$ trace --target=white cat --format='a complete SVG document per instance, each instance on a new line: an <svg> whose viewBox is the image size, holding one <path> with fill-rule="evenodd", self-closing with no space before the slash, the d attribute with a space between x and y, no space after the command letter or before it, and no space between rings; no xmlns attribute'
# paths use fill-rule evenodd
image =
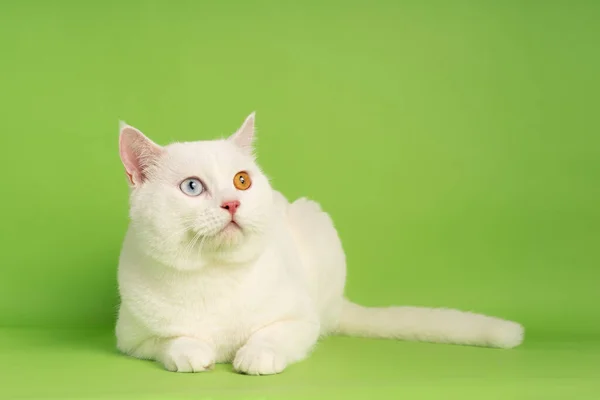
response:
<svg viewBox="0 0 600 400"><path fill-rule="evenodd" d="M523 338L523 327L517 323L487 316L454 310L410 307L366 308L344 299L346 271L344 251L330 217L314 202L303 199L291 203L271 187L267 178L256 164L252 149L255 117L253 112L229 139L171 144L162 148L134 128L122 122L120 132L120 155L130 182L130 224L121 253L118 276L121 301L116 330L118 349L134 357L159 361L170 371L199 372L211 369L215 363L233 362L234 369L242 373L259 375L280 373L288 365L306 357L321 336L335 334L508 348L519 345Z"/></svg>

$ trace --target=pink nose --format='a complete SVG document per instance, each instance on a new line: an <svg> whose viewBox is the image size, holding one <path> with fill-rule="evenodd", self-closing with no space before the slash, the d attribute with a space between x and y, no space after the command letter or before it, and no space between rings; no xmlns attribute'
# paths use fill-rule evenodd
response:
<svg viewBox="0 0 600 400"><path fill-rule="evenodd" d="M236 200L237 201L227 201L222 203L221 208L222 208L226 210L233 216L236 212L237 208L240 206L240 202Z"/></svg>

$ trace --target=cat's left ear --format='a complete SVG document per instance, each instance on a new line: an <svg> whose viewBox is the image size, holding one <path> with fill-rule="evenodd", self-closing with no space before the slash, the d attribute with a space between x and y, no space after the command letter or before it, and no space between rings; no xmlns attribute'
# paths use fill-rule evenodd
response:
<svg viewBox="0 0 600 400"><path fill-rule="evenodd" d="M120 120L119 150L120 156L131 186L138 186L148 180L148 168L155 164L164 149L148 138L140 131Z"/></svg>
<svg viewBox="0 0 600 400"><path fill-rule="evenodd" d="M253 153L253 145L255 134L255 112L252 112L246 119L240 128L229 138L235 145L239 147L248 153Z"/></svg>

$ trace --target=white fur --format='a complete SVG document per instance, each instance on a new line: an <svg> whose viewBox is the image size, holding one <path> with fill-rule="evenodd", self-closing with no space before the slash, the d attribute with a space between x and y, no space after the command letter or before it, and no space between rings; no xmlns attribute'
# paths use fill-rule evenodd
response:
<svg viewBox="0 0 600 400"><path fill-rule="evenodd" d="M290 203L278 192L273 190L253 158L254 117L253 113L230 139L173 144L163 147L156 145L135 128L125 124L121 125L120 152L131 183L130 212L131 223L124 242L118 272L121 302L116 331L119 350L134 357L160 361L168 371L197 372L209 370L215 363L232 362L236 371L256 375L280 373L288 365L306 357L321 335L338 334L509 348L521 344L524 329L517 323L486 316L452 310L409 307L367 308L351 303L343 297L346 272L344 251L331 219L315 202L303 199ZM179 183L189 177L198 177L207 187L199 197L189 197L180 190ZM231 220L230 213L220 207L223 201L240 201L236 219L241 229L225 228ZM252 186L246 191L235 190L232 178L240 171L247 171L252 179Z"/></svg>

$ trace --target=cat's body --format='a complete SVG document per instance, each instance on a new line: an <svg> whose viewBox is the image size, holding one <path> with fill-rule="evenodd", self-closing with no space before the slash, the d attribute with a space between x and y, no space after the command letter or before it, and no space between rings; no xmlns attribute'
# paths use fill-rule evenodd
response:
<svg viewBox="0 0 600 400"><path fill-rule="evenodd" d="M519 324L491 317L451 310L404 307L369 309L350 303L343 296L346 273L345 258L341 243L331 220L316 203L302 198L291 203L272 188L254 161L251 150L255 122L252 114L234 136L226 140L174 144L161 149L132 127L121 126L121 155L132 186L130 215L132 222L125 240L119 266L119 287L122 300L117 325L118 346L121 351L138 358L157 360L171 371L194 372L208 370L217 362L233 362L235 370L250 374L271 374L280 372L289 364L305 358L320 336L336 333L363 336L393 338L497 347L513 347L521 343L523 330Z"/></svg>
<svg viewBox="0 0 600 400"><path fill-rule="evenodd" d="M214 349L216 362L231 362L237 350L245 344L254 332L279 321L288 321L296 326L282 338L291 348L290 357L295 361L301 359L323 330L331 332L336 326L336 317L341 306L345 274L343 253L337 236L326 214L320 212L315 204L304 200L288 206L282 196L277 196L282 204L276 207L278 216L272 223L269 242L278 246L267 246L257 257L245 262L231 264L218 261L207 261L200 271L181 271L165 266L140 251L144 243L136 243L135 227L128 233L122 255L119 276L122 304L118 327L119 346L127 352L138 346L141 337L198 337L210 342ZM306 246L299 241L307 241L316 248L324 246L318 240L326 237L337 260L324 253L322 259L333 262L315 264L303 259L300 248ZM300 214L310 219L322 233L315 235L302 229L302 221L297 221ZM154 349L133 354L144 358L155 358ZM291 232L295 223L301 226L293 233L299 237L298 243ZM299 341L299 353L295 354L293 343ZM319 287L319 281L327 282L327 287ZM321 274L320 281L315 273ZM140 323L131 323L137 319Z"/></svg>

